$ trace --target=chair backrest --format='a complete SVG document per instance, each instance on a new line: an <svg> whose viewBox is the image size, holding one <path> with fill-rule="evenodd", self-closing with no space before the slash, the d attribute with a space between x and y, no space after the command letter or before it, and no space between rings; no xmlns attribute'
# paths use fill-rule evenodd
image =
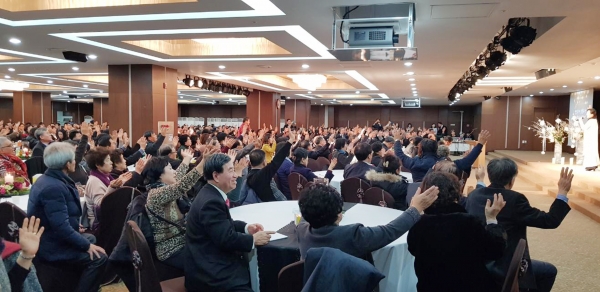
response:
<svg viewBox="0 0 600 292"><path fill-rule="evenodd" d="M25 161L25 163L27 167L27 172L29 180L32 181L34 175L39 174L43 174L47 169L46 165L44 164L43 157L31 157Z"/></svg>
<svg viewBox="0 0 600 292"><path fill-rule="evenodd" d="M340 186L341 190L341 194L343 198L344 202L355 203L363 203L364 192L371 187L370 184L363 180L358 178L349 178L342 181Z"/></svg>
<svg viewBox="0 0 600 292"><path fill-rule="evenodd" d="M304 285L303 281L304 275L304 261L300 261L293 263L286 266L281 269L278 275L278 291L297 292L301 292Z"/></svg>
<svg viewBox="0 0 600 292"><path fill-rule="evenodd" d="M17 206L10 202L2 202L0 205L0 236L8 241L19 243L19 228L23 225L23 220L27 217L25 212Z"/></svg>
<svg viewBox="0 0 600 292"><path fill-rule="evenodd" d="M330 162L330 160L326 158L321 156L322 157L318 157L316 161L319 163L320 167L320 171L326 170L329 166Z"/></svg>
<svg viewBox="0 0 600 292"><path fill-rule="evenodd" d="M521 239L518 244L513 255L511 262L509 266L505 280L503 285L502 292L519 292L519 276L525 273L527 271L524 271L521 273L523 257L525 251L526 245L526 239Z"/></svg>
<svg viewBox="0 0 600 292"><path fill-rule="evenodd" d="M414 183L409 183L407 187L407 193L406 202L409 207L411 202L411 201L415 194L417 190L421 185L421 182L412 182Z"/></svg>
<svg viewBox="0 0 600 292"><path fill-rule="evenodd" d="M143 234L135 222L131 220L127 222L126 230L127 240L132 255L136 284L136 292L162 292L159 280L153 261L150 249Z"/></svg>
<svg viewBox="0 0 600 292"><path fill-rule="evenodd" d="M246 205L258 203L262 203L262 202L254 190L248 186L247 185L246 191L246 195L244 201L242 201L242 205Z"/></svg>
<svg viewBox="0 0 600 292"><path fill-rule="evenodd" d="M292 200L299 200L300 193L304 188L307 183L308 182L306 178L300 174L295 172L293 172L288 175L288 179L289 187L292 198Z"/></svg>
<svg viewBox="0 0 600 292"><path fill-rule="evenodd" d="M320 165L317 161L317 160L310 158L308 158L308 163L307 167L312 171L315 172L323 170L321 168L320 170Z"/></svg>
<svg viewBox="0 0 600 292"><path fill-rule="evenodd" d="M142 194L134 188L128 187L122 187L104 196L101 202L99 220L100 223L97 235L97 244L105 249L107 256L111 254L121 235L122 227L124 226L127 215L129 205L135 196Z"/></svg>
<svg viewBox="0 0 600 292"><path fill-rule="evenodd" d="M392 208L395 202L394 198L387 192L380 188L376 187L371 187L365 191L363 199L363 203L373 205Z"/></svg>

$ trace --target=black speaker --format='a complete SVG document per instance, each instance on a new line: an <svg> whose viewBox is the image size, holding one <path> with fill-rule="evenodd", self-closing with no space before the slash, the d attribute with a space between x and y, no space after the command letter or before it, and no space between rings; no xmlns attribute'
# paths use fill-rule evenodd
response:
<svg viewBox="0 0 600 292"><path fill-rule="evenodd" d="M287 97L285 96L280 96L281 101L282 100L286 100Z"/></svg>
<svg viewBox="0 0 600 292"><path fill-rule="evenodd" d="M83 63L87 62L87 55L85 54L80 53L71 51L63 51L63 55L66 60L74 61Z"/></svg>
<svg viewBox="0 0 600 292"><path fill-rule="evenodd" d="M67 96L71 99L75 99L79 96L75 95L69 95Z"/></svg>
<svg viewBox="0 0 600 292"><path fill-rule="evenodd" d="M220 101L215 101L214 103L215 105L219 105L220 103Z"/></svg>

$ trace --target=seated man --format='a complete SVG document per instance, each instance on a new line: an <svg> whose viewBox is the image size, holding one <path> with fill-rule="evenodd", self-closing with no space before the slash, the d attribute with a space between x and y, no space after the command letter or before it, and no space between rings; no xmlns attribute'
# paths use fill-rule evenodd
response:
<svg viewBox="0 0 600 292"><path fill-rule="evenodd" d="M32 153L32 157L43 157L44 150L53 140L51 135L46 128L38 128L35 132L35 138L39 141L33 149Z"/></svg>
<svg viewBox="0 0 600 292"><path fill-rule="evenodd" d="M573 176L567 167L561 170L560 179L558 183L558 195L547 213L531 206L524 195L512 190L519 170L515 162L507 158L491 160L487 167L488 176L491 183L490 187L478 188L469 194L466 204L466 209L469 213L479 217L482 223L485 222L484 207L487 201L493 199L494 194L501 193L507 205L500 211L497 217L498 223L507 231L507 248L502 258L496 261L492 269L499 279L504 279L514 253L520 239L527 239L527 226L548 229L553 229L559 226L570 210L567 195L570 189ZM529 264L528 270L519 280L520 289L531 289L542 292L551 291L557 272L556 267L549 263L530 259L528 245L525 251L524 258Z"/></svg>
<svg viewBox="0 0 600 292"><path fill-rule="evenodd" d="M383 247L397 239L409 230L420 218L420 214L438 198L438 187L433 187L422 193L417 193L411 202L411 206L398 217L386 225L374 227L366 227L361 224L356 224L341 226L339 224L343 217L342 211L343 201L339 193L332 187L322 184L317 184L303 189L298 203L303 217L306 221L299 224L296 229L300 246L301 258L304 259L308 250L314 247L330 247L339 249L344 252L357 257L365 257L370 253Z"/></svg>
<svg viewBox="0 0 600 292"><path fill-rule="evenodd" d="M26 164L18 157L15 155L15 151L12 143L8 138L4 137L0 137L0 177L4 177L8 173L12 173L16 177L21 177L28 181L28 177Z"/></svg>
<svg viewBox="0 0 600 292"><path fill-rule="evenodd" d="M347 165L344 170L343 177L344 179L353 178L359 178L363 180L367 180L365 176L366 172L372 169L380 170L371 164L372 154L372 148L370 144L364 143L360 143L355 146L354 151L355 156L358 162L351 164Z"/></svg>

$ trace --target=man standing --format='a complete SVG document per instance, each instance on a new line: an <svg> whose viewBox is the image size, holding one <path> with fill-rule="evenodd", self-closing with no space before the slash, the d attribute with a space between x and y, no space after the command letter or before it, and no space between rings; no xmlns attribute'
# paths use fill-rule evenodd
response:
<svg viewBox="0 0 600 292"><path fill-rule="evenodd" d="M267 245L273 232L265 231L261 224L247 224L241 221L234 221L229 212L229 200L226 194L235 189L237 177L231 157L221 153L213 155L207 159L204 165L204 176L208 183L202 189L193 203L187 216L186 237L185 285L188 292L203 291L251 291L248 264L243 254L251 251L256 246Z"/></svg>
<svg viewBox="0 0 600 292"><path fill-rule="evenodd" d="M236 137L239 137L246 133L246 131L250 129L250 119L249 117L245 117L242 124L239 128Z"/></svg>
<svg viewBox="0 0 600 292"><path fill-rule="evenodd" d="M466 210L471 214L481 218L482 224L486 222L483 207L489 199L493 198L494 194L502 194L506 202L506 206L501 210L497 217L498 223L507 231L507 247L502 258L496 261L490 270L500 278L504 279L516 248L521 238L527 240L527 227L535 227L545 229L554 229L559 226L570 210L567 195L570 189L573 176L572 171L567 168L562 168L558 185L558 194L550 208L549 212L545 212L531 206L524 195L512 190L517 176L518 170L516 163L508 158L490 160L487 169L491 186L483 188L478 188L469 194L466 205ZM529 249L526 245L524 259L527 263L528 268L524 275L519 279L519 285L522 290L528 289L540 292L551 292L557 273L556 267L550 263L530 259Z"/></svg>
<svg viewBox="0 0 600 292"><path fill-rule="evenodd" d="M38 128L35 132L35 138L39 141L33 149L32 157L43 157L43 154L46 147L48 145L52 142L52 137L50 133L48 132L46 128Z"/></svg>

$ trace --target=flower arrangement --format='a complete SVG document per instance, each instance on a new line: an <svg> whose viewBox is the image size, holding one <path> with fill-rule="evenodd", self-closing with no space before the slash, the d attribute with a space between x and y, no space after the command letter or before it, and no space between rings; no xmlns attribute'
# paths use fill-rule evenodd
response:
<svg viewBox="0 0 600 292"><path fill-rule="evenodd" d="M528 130L532 130L535 132L535 136L541 138L543 146L542 154L545 154L546 144L546 140L551 143L556 143L561 146L566 136L574 131L570 126L568 120L562 121L558 115L555 121L555 125L550 124L543 119L539 119L531 126L527 127Z"/></svg>
<svg viewBox="0 0 600 292"><path fill-rule="evenodd" d="M15 196L28 195L30 190L30 186L26 178L20 177L15 177L12 182L5 182L5 179L0 178L0 196Z"/></svg>
<svg viewBox="0 0 600 292"><path fill-rule="evenodd" d="M16 155L23 160L27 160L27 159L31 158L31 155L33 153L26 148L22 148L22 149L17 148Z"/></svg>
<svg viewBox="0 0 600 292"><path fill-rule="evenodd" d="M568 129L568 135L570 136L573 143L572 147L574 148L577 143L583 139L584 132L580 124L574 116L573 118L569 128Z"/></svg>

